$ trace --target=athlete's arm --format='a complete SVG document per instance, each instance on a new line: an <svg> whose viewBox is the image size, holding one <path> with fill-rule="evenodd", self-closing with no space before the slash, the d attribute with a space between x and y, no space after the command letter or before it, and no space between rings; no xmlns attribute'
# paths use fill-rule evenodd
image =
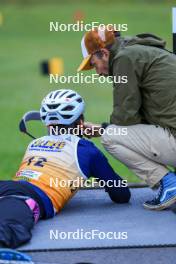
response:
<svg viewBox="0 0 176 264"><path fill-rule="evenodd" d="M82 146L80 141L80 148L78 145L78 157L81 169L83 170L87 177L91 177L92 176L98 179L99 180L104 180L106 183L105 190L109 195L112 200L117 203L125 203L129 201L131 196L129 188L125 185L122 178L113 170L104 154L92 143L84 139ZM88 166L86 163L87 160ZM107 186L110 185L109 187Z"/></svg>

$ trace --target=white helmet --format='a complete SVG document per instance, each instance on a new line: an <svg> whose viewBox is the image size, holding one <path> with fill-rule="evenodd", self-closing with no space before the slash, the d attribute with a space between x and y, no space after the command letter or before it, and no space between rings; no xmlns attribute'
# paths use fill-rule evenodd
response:
<svg viewBox="0 0 176 264"><path fill-rule="evenodd" d="M46 126L60 124L65 125L69 125L76 121L84 111L85 107L85 105L84 101L80 95L76 92L72 90L62 89L50 92L43 100L41 104L40 113L41 120L45 123Z"/></svg>

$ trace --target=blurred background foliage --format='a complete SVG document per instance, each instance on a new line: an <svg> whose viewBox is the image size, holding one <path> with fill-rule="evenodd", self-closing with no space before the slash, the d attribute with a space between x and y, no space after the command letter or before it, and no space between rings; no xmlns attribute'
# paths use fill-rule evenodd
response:
<svg viewBox="0 0 176 264"><path fill-rule="evenodd" d="M54 89L67 88L75 89L83 96L86 102L86 118L88 121L99 122L108 121L112 108L112 86L109 84L101 84L97 82L93 84L49 84L49 77L41 75L40 63L53 57L59 57L63 59L64 63L64 75L75 75L78 66L82 58L80 47L80 41L84 32L49 32L49 21L56 21L63 23L75 23L75 14L81 13L84 18L84 23L95 21L106 24L110 23L119 24L128 24L128 32L122 32L122 35L133 35L144 32L148 32L153 33L163 38L167 41L167 48L172 50L172 38L171 7L175 5L175 1L166 1L158 0L150 1L138 0L128 1L86 0L82 1L74 0L66 0L62 1L54 0L0 0L0 7L1 22L0 29L0 58L1 62L0 71L0 111L1 115L0 170L0 179L9 179L15 174L28 143L30 142L30 138L22 134L18 130L18 124L20 119L25 112L31 110L38 110L42 99L48 92ZM105 152L115 170L130 181L139 181L133 173L132 173L123 165L111 157ZM31 132L38 136L42 136L46 132L41 123L37 122L30 123L29 127ZM99 138L93 141L104 151L100 143ZM95 73L93 71L85 74Z"/></svg>

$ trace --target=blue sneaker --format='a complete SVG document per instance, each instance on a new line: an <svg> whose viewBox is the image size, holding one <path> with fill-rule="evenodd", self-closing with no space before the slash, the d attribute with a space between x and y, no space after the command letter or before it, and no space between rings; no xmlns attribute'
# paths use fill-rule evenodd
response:
<svg viewBox="0 0 176 264"><path fill-rule="evenodd" d="M144 208L154 210L162 210L167 208L176 203L176 174L172 172L167 173L160 182L160 186L159 191L157 195L153 200L149 201L147 201L143 204Z"/></svg>
<svg viewBox="0 0 176 264"><path fill-rule="evenodd" d="M25 254L22 253L14 250L9 249L5 248L7 249L3 248L5 249L0 249L0 263L6 263L6 260L9 264L9 261L13 261L13 263L18 262L18 263L22 262L25 263L23 262L30 264L28 263L32 264L34 262L32 262L30 257Z"/></svg>

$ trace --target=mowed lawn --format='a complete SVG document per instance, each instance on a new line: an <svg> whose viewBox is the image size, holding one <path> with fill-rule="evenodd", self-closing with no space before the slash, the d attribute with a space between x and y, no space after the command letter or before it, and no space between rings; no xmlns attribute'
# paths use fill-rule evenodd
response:
<svg viewBox="0 0 176 264"><path fill-rule="evenodd" d="M174 1L88 1L58 1L58 4L49 4L49 0L47 4L26 4L20 5L0 4L0 12L3 16L4 21L2 26L0 26L0 56L1 60L0 73L0 122L1 126L0 155L0 179L11 179L18 167L26 147L30 140L27 136L19 133L18 126L19 120L26 111L39 109L41 100L48 92L54 89L67 88L75 89L83 96L86 102L86 118L88 121L99 122L108 121L112 108L112 87L108 84L100 84L97 82L93 84L50 84L48 76L43 76L40 71L40 63L44 60L54 57L61 57L64 61L64 75L74 75L81 60L80 41L83 33L79 32L49 32L49 21L56 21L63 23L74 23L74 13L79 10L85 14L85 23L95 21L102 23L128 24L128 32L122 34L130 35L145 32L149 32L157 34L167 40L168 44L168 48L171 48L172 39L171 28L171 8L174 4ZM114 169L130 181L138 181L138 179L124 166L112 158L105 152ZM43 135L46 131L39 122L33 122L30 126L30 130L37 136ZM99 139L94 141L102 149Z"/></svg>

